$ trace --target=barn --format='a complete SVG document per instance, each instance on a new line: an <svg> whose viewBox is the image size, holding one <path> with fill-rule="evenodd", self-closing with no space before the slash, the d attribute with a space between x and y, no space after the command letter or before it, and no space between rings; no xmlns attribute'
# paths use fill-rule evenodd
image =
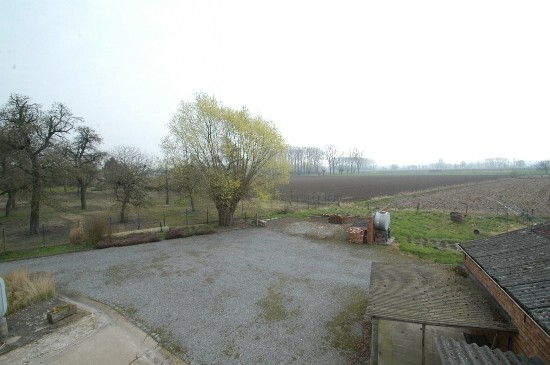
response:
<svg viewBox="0 0 550 365"><path fill-rule="evenodd" d="M367 317L372 323L371 340L371 365L382 364L444 364L448 365L476 363L492 364L550 364L550 222L459 245L464 254L464 263L460 272L448 266L372 263L371 279Z"/></svg>
<svg viewBox="0 0 550 365"><path fill-rule="evenodd" d="M464 253L464 261L463 265L502 314L508 317L518 330L512 334L507 347L515 353L524 354L530 357L537 357L550 365L550 222L459 245Z"/></svg>

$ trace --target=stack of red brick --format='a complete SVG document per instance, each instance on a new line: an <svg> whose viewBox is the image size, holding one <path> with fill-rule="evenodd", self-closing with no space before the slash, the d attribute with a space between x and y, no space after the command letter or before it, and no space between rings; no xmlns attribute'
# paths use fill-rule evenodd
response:
<svg viewBox="0 0 550 365"><path fill-rule="evenodd" d="M352 243L363 243L364 241L364 236L366 232L367 231L363 228L357 227L351 227L349 230L349 241Z"/></svg>

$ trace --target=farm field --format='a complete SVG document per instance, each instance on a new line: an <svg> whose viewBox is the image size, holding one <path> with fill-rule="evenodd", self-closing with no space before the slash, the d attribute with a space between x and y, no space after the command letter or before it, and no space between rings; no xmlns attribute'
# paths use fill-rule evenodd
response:
<svg viewBox="0 0 550 365"><path fill-rule="evenodd" d="M406 192L411 192L446 186L465 184L470 184L506 178L506 176L490 175L417 175L388 174L386 175L341 175L319 176L291 176L290 184L280 187L282 197L301 196L325 194L330 197L354 201L366 200L383 196L390 196Z"/></svg>
<svg viewBox="0 0 550 365"><path fill-rule="evenodd" d="M286 211L290 201L307 204L292 204L291 210L324 207L329 210L339 202L366 202L366 208L393 210L401 209L429 211L456 211L501 216L512 216L534 217L536 222L550 219L550 177L514 177L493 174L449 175L378 174L374 175L311 176L292 177L288 185L281 187L281 201L264 204L253 201L243 201L236 213L238 219L272 215L275 211ZM180 199L173 199L171 204L165 205L162 194L151 192L152 204L138 212L132 211L126 224L115 223L118 210L113 204L108 192L91 191L88 198L88 210L80 211L78 198L74 192L56 193L51 197L55 204L44 205L41 216L42 232L36 236L28 236L28 203L21 200L9 218L0 217L3 251L45 246L67 244L70 228L92 216L103 217L114 232L157 227L161 224L172 226L210 222L215 224L217 217L214 206L205 199L201 199L201 205L196 213L191 213L189 204ZM6 202L0 199L0 205Z"/></svg>
<svg viewBox="0 0 550 365"><path fill-rule="evenodd" d="M379 202L387 209L453 210L474 212L500 215L507 214L527 214L546 219L550 218L550 177L515 177L492 175L355 175L353 176L299 176L291 178L290 184L281 188L281 199L287 201L314 201L319 200L362 201L372 201Z"/></svg>

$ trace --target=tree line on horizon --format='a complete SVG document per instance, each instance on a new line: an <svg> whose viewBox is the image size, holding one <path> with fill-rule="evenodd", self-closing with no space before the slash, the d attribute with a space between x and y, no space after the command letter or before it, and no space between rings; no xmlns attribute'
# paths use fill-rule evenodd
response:
<svg viewBox="0 0 550 365"><path fill-rule="evenodd" d="M196 196L207 194L217 207L220 225L231 226L236 208L241 200L251 198L268 199L275 194L278 187L288 181L290 174L298 175L313 174L319 175L352 174L377 167L374 160L364 157L363 152L354 147L346 154L330 144L324 148L288 146L274 125L261 117L251 115L246 108L236 110L225 106L213 97L200 93L190 102L182 102L168 123L168 134L161 142L163 154L161 158L149 156L136 147L118 146L108 152L101 149L102 137L62 103L53 103L48 110L33 102L27 96L12 94L0 111L0 196L6 196L5 217L9 216L19 196L30 203L29 234L39 234L40 205L51 203L48 187L77 186L81 209L87 209L86 194L90 184L111 192L112 198L120 209L120 221L125 222L129 207L139 208L148 205L148 192L152 190L164 191L168 205L170 192L177 192L188 198L194 211ZM485 160L490 168L510 167L505 159ZM550 160L538 162L537 167L548 174ZM433 168L449 168L441 159ZM524 167L520 160L513 166Z"/></svg>

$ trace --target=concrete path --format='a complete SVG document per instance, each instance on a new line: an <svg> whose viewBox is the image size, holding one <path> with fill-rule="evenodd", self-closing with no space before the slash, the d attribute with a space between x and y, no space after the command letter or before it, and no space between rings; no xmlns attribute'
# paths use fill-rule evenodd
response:
<svg viewBox="0 0 550 365"><path fill-rule="evenodd" d="M86 315L67 325L42 337L37 341L11 351L0 357L0 363L15 365L51 364L70 365L74 364L89 365L101 364L124 365L132 364L149 365L167 364L180 365L182 361L166 351L152 338L135 326L109 307L82 297L77 301L65 297L64 300L75 304L80 311L85 311Z"/></svg>

